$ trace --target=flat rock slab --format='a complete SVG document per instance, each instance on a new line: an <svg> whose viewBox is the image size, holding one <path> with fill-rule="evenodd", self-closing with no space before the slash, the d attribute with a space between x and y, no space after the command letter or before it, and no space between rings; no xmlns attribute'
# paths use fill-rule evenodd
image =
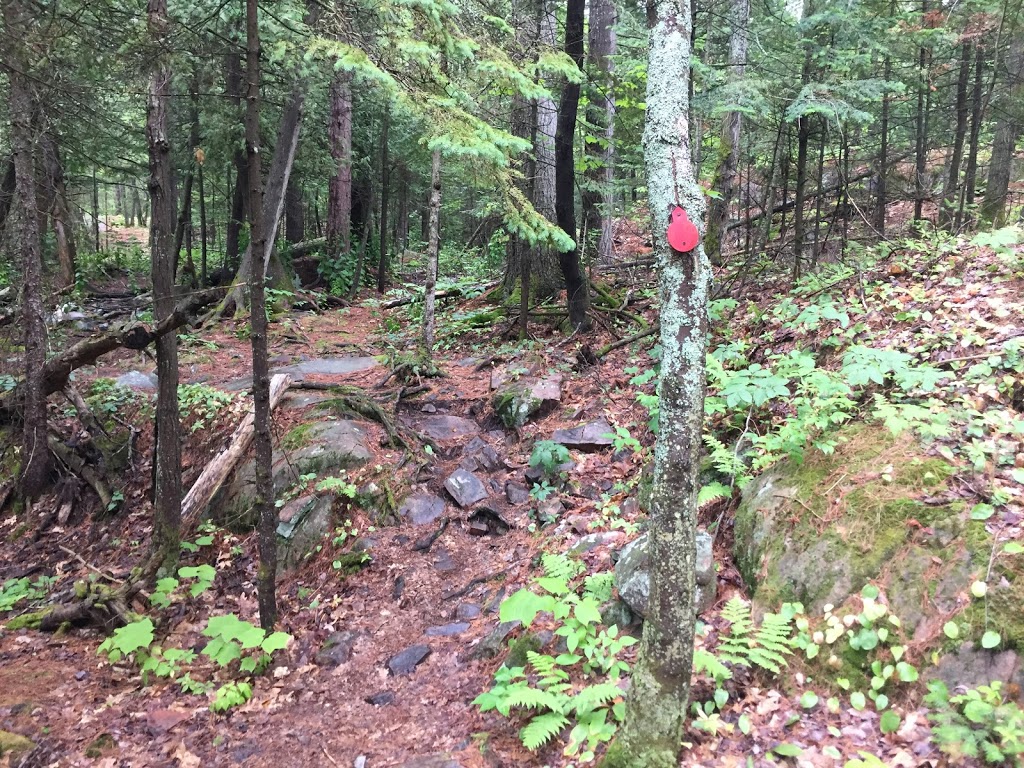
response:
<svg viewBox="0 0 1024 768"><path fill-rule="evenodd" d="M467 508L474 504L487 498L488 494L483 482L474 474L460 467L453 472L444 482L445 488L460 507Z"/></svg>
<svg viewBox="0 0 1024 768"><path fill-rule="evenodd" d="M343 375L370 369L381 364L373 357L363 357L343 356L312 359L274 369L270 373L287 373L297 377L308 374L319 375Z"/></svg>
<svg viewBox="0 0 1024 768"><path fill-rule="evenodd" d="M387 662L387 666L391 675L396 676L410 675L418 665L422 663L431 654L431 649L428 645L422 644L417 644L407 648L390 658Z"/></svg>
<svg viewBox="0 0 1024 768"><path fill-rule="evenodd" d="M350 631L338 631L329 635L320 651L315 655L315 660L318 665L324 667L335 667L345 663L351 658L354 646L359 636L358 632Z"/></svg>
<svg viewBox="0 0 1024 768"><path fill-rule="evenodd" d="M585 424L568 430L556 430L552 436L552 441L563 445L567 447L585 451L590 450L598 450L613 445L613 438L609 435L614 434L614 429L604 417Z"/></svg>
<svg viewBox="0 0 1024 768"><path fill-rule="evenodd" d="M507 428L518 428L524 426L530 418L550 409L560 402L562 377L559 372L552 372L543 377L526 376L518 379L506 380L504 374L497 371L492 373L491 386L495 391L492 397L492 407Z"/></svg>
<svg viewBox="0 0 1024 768"><path fill-rule="evenodd" d="M410 424L418 431L427 437L440 442L455 440L479 434L481 430L474 420L459 417L441 414L418 416L410 420Z"/></svg>
<svg viewBox="0 0 1024 768"><path fill-rule="evenodd" d="M434 494L424 493L417 493L406 498L398 509L398 515L408 517L414 525L422 525L432 523L443 515L446 507L444 500Z"/></svg>
<svg viewBox="0 0 1024 768"><path fill-rule="evenodd" d="M461 764L446 754L434 754L419 757L407 762L400 764L395 768L462 768Z"/></svg>
<svg viewBox="0 0 1024 768"><path fill-rule="evenodd" d="M459 622L440 626L431 627L425 630L426 635L432 637L448 637L457 635L466 631L470 628L470 624L465 622Z"/></svg>
<svg viewBox="0 0 1024 768"><path fill-rule="evenodd" d="M158 385L157 375L150 373L146 373L139 371L130 371L117 377L114 382L116 386L139 390L156 390Z"/></svg>

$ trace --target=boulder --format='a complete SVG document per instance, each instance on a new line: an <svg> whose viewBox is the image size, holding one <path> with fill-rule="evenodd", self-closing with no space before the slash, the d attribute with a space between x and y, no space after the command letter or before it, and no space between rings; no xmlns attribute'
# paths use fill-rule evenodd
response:
<svg viewBox="0 0 1024 768"><path fill-rule="evenodd" d="M552 372L543 377L527 376L509 381L495 380L496 372L492 376L492 385L495 389L491 402L496 413L507 428L518 428L524 426L530 418L548 411L560 402L562 377L559 372Z"/></svg>
<svg viewBox="0 0 1024 768"><path fill-rule="evenodd" d="M625 546L621 551L615 569L615 581L620 597L633 613L641 617L646 616L650 594L650 578L649 535L645 533ZM713 605L717 591L717 583L713 552L713 538L705 532L699 531L696 537L696 585L695 596L696 614L701 614Z"/></svg>
<svg viewBox="0 0 1024 768"><path fill-rule="evenodd" d="M278 537L278 568L292 569L301 565L307 554L314 551L332 529L333 523L332 507L334 498L330 495L307 495L291 500L280 509L277 529Z"/></svg>
<svg viewBox="0 0 1024 768"><path fill-rule="evenodd" d="M474 474L460 467L453 472L444 482L444 487L460 507L467 508L489 496L481 480Z"/></svg>
<svg viewBox="0 0 1024 768"><path fill-rule="evenodd" d="M583 451L595 451L613 445L612 435L616 432L606 419L602 417L583 425L570 429L560 429L555 431L552 436L552 441L568 447Z"/></svg>
<svg viewBox="0 0 1024 768"><path fill-rule="evenodd" d="M415 525L422 525L432 523L443 515L446 507L444 500L433 494L422 492L411 495L404 500L398 510L399 516L408 518Z"/></svg>
<svg viewBox="0 0 1024 768"><path fill-rule="evenodd" d="M440 442L451 441L479 434L480 430L475 421L460 417L441 414L418 416L410 420L411 427L431 439Z"/></svg>

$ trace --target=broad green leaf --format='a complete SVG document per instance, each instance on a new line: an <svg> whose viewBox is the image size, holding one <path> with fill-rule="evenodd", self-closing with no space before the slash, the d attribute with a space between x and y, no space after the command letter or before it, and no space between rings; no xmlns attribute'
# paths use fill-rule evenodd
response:
<svg viewBox="0 0 1024 768"><path fill-rule="evenodd" d="M998 646L1001 642L1001 637L999 633L993 630L989 630L984 633L981 642L982 647L986 649L992 649Z"/></svg>
<svg viewBox="0 0 1024 768"><path fill-rule="evenodd" d="M866 698L864 692L856 691L851 693L850 700L851 706L855 709L859 711L863 710L866 706Z"/></svg>
<svg viewBox="0 0 1024 768"><path fill-rule="evenodd" d="M890 734L895 732L899 729L901 722L900 716L894 711L890 709L886 711L881 715L880 722L880 728L883 734Z"/></svg>
<svg viewBox="0 0 1024 768"><path fill-rule="evenodd" d="M804 709L812 709L818 704L819 698L817 694L813 691L805 691L800 698L800 706Z"/></svg>
<svg viewBox="0 0 1024 768"><path fill-rule="evenodd" d="M975 521L984 521L989 519L995 513L995 507L989 504L983 503L979 503L973 507L970 514L970 518Z"/></svg>
<svg viewBox="0 0 1024 768"><path fill-rule="evenodd" d="M525 627L529 627L539 612L552 610L556 601L549 595L538 595L526 589L520 589L502 602L499 612L500 622L519 621Z"/></svg>
<svg viewBox="0 0 1024 768"><path fill-rule="evenodd" d="M946 636L951 639L957 639L959 636L959 627L954 621L948 621L943 626L943 631Z"/></svg>

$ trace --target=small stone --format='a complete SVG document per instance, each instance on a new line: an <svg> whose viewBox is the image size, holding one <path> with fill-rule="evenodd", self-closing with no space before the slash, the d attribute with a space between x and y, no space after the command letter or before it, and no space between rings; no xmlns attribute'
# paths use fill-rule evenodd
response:
<svg viewBox="0 0 1024 768"><path fill-rule="evenodd" d="M469 517L468 521L470 535L485 535L489 534L501 536L507 533L512 526L496 511L486 506L481 506Z"/></svg>
<svg viewBox="0 0 1024 768"><path fill-rule="evenodd" d="M431 653L431 649L428 645L422 644L418 644L409 647L391 657L387 662L387 666L391 675L396 676L410 675Z"/></svg>
<svg viewBox="0 0 1024 768"><path fill-rule="evenodd" d="M467 508L480 501L487 498L488 494L481 480L475 475L459 467L444 482L445 488L460 507Z"/></svg>
<svg viewBox="0 0 1024 768"><path fill-rule="evenodd" d="M440 549L437 553L433 566L434 570L444 573L455 570L457 566L446 550Z"/></svg>
<svg viewBox="0 0 1024 768"><path fill-rule="evenodd" d="M437 409L435 405L428 403L422 406L420 410L424 413L432 414L437 412Z"/></svg>
<svg viewBox="0 0 1024 768"><path fill-rule="evenodd" d="M351 631L339 631L333 633L326 639L322 648L316 655L315 660L318 665L324 667L336 667L349 661L355 644L359 636L357 632Z"/></svg>
<svg viewBox="0 0 1024 768"><path fill-rule="evenodd" d="M469 419L447 415L436 414L424 416L412 421L413 426L425 436L437 441L448 441L479 434L480 429L476 423Z"/></svg>
<svg viewBox="0 0 1024 768"><path fill-rule="evenodd" d="M89 673L84 670L76 672L74 676L76 681L82 682L88 679Z"/></svg>
<svg viewBox="0 0 1024 768"><path fill-rule="evenodd" d="M433 522L442 516L445 510L445 501L434 494L424 493L417 493L406 498L398 509L398 514L403 517L408 517L414 525L425 525Z"/></svg>
<svg viewBox="0 0 1024 768"><path fill-rule="evenodd" d="M519 505L530 501L529 489L524 485L513 481L508 481L505 486L505 493L509 503L513 505Z"/></svg>
<svg viewBox="0 0 1024 768"><path fill-rule="evenodd" d="M456 610L456 618L463 622L473 620L481 615L481 610L480 606L474 603L461 603Z"/></svg>
<svg viewBox="0 0 1024 768"><path fill-rule="evenodd" d="M469 649L459 656L460 661L467 661L492 658L504 647L504 639L517 627L522 623L516 620L508 622L501 623L477 644Z"/></svg>
<svg viewBox="0 0 1024 768"><path fill-rule="evenodd" d="M448 637L460 634L464 632L470 628L470 623L461 622L459 623L453 623L441 626L431 627L425 630L425 635L433 637Z"/></svg>
<svg viewBox="0 0 1024 768"><path fill-rule="evenodd" d="M566 430L556 430L552 436L551 440L567 447L585 451L592 450L599 450L613 444L613 440L611 436L615 431L605 418L600 418L596 420L575 428Z"/></svg>
<svg viewBox="0 0 1024 768"><path fill-rule="evenodd" d="M393 703L395 699L395 694L391 691L384 690L366 697L364 701L374 706L384 706Z"/></svg>

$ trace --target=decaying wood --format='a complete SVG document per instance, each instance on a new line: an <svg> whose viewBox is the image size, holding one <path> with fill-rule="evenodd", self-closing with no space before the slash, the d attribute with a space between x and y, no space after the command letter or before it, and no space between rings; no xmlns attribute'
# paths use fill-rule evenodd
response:
<svg viewBox="0 0 1024 768"><path fill-rule="evenodd" d="M423 301L425 297L422 293L414 295L389 300L381 303L381 307L387 309L414 304ZM464 294L461 288L452 288L445 290L436 292L435 299L459 298Z"/></svg>
<svg viewBox="0 0 1024 768"><path fill-rule="evenodd" d="M605 346L596 351L595 357L599 359L603 357L612 351L621 347L626 346L649 336L657 334L660 330L660 323L655 323L654 325L638 333Z"/></svg>
<svg viewBox="0 0 1024 768"><path fill-rule="evenodd" d="M48 448L62 462L91 486L99 498L104 509L108 508L112 501L113 497L105 478L100 473L73 450L66 445L61 435L55 435L51 432L47 437Z"/></svg>
<svg viewBox="0 0 1024 768"><path fill-rule="evenodd" d="M203 513L218 490L231 474L239 462L246 453L254 438L254 413L251 409L236 428L227 448L207 465L186 495L182 503L181 519L183 532L189 530ZM272 377L270 388L270 411L274 410L291 384L291 377L286 374L277 374Z"/></svg>

